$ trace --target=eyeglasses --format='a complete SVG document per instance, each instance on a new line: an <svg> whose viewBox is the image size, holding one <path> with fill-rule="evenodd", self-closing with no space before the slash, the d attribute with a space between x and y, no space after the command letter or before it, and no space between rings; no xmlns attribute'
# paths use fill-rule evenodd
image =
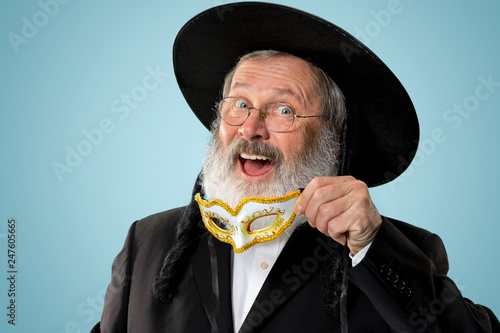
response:
<svg viewBox="0 0 500 333"><path fill-rule="evenodd" d="M296 115L292 108L285 103L273 102L267 104L261 108L252 107L245 99L236 97L226 97L218 103L218 111L223 121L229 125L234 126L241 126L248 118L253 108L261 112L261 118L265 125L270 131L277 132L283 132L288 130L293 125L295 118L306 118L321 117L318 115L308 116Z"/></svg>

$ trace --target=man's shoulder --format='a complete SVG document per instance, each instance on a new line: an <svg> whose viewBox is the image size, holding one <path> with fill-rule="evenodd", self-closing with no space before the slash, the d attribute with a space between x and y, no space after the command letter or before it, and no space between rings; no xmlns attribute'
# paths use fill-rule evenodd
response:
<svg viewBox="0 0 500 333"><path fill-rule="evenodd" d="M403 221L388 217L383 216L383 219L387 222L389 222L395 227L402 233L406 236L417 242L422 239L434 233L430 231L425 229L409 223Z"/></svg>
<svg viewBox="0 0 500 333"><path fill-rule="evenodd" d="M431 231L425 229L409 223L394 219L395 218L389 218L384 216L383 219L385 222L385 227L388 224L392 225L394 230L397 230L412 242L418 246L431 242L435 245L443 246L441 238L436 234Z"/></svg>
<svg viewBox="0 0 500 333"><path fill-rule="evenodd" d="M401 249L405 248L404 244L413 244L429 258L442 272L446 273L449 268L446 250L441 238L436 234L423 228L391 218L383 217L384 221L376 238L378 245L389 246L394 246L395 251L401 251Z"/></svg>
<svg viewBox="0 0 500 333"><path fill-rule="evenodd" d="M178 223L182 217L186 207L183 206L150 215L135 222L132 227L136 238L141 238L145 237L149 238L171 236L175 235L175 230Z"/></svg>

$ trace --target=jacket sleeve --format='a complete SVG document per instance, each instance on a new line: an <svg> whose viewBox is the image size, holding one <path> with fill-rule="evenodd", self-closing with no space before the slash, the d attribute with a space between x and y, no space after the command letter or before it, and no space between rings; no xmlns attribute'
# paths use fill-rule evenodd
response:
<svg viewBox="0 0 500 333"><path fill-rule="evenodd" d="M101 322L93 328L92 332L96 333L100 332L104 333L113 332L127 332L128 310L132 270L131 267L132 260L131 256L132 250L132 241L134 238L136 223L135 221L130 228L123 248L113 261L111 281L106 292L103 311L101 318Z"/></svg>
<svg viewBox="0 0 500 333"><path fill-rule="evenodd" d="M402 222L385 218L365 258L348 272L350 279L367 297L387 323L397 332L500 332L500 323L490 309L473 303L463 297L453 281L446 276L448 269L448 261L443 243L439 237L422 229L411 226Z"/></svg>

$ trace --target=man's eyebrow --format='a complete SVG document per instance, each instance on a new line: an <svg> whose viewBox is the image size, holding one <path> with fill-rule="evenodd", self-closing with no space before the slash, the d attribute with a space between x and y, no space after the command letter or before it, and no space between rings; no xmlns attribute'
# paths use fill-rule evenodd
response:
<svg viewBox="0 0 500 333"><path fill-rule="evenodd" d="M287 95L294 96L296 95L294 91L292 89L279 87L273 87L272 90L275 93L279 95ZM231 87L232 89L243 88L243 89L247 87L248 86L246 83L238 81L236 81Z"/></svg>
<svg viewBox="0 0 500 333"><path fill-rule="evenodd" d="M234 82L231 85L231 89L236 88L245 88L245 86L248 86L246 84L238 81Z"/></svg>
<svg viewBox="0 0 500 333"><path fill-rule="evenodd" d="M273 87L272 91L273 90L276 93L280 95L286 95L295 96L295 95L294 91L288 88Z"/></svg>

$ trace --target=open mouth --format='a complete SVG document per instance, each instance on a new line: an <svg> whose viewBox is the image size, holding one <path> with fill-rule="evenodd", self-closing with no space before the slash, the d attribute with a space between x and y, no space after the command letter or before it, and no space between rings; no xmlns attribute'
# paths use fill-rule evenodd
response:
<svg viewBox="0 0 500 333"><path fill-rule="evenodd" d="M241 153L239 156L239 161L242 169L244 173L250 176L254 177L261 176L267 173L272 170L274 166L271 160L267 156L249 154L245 153Z"/></svg>

